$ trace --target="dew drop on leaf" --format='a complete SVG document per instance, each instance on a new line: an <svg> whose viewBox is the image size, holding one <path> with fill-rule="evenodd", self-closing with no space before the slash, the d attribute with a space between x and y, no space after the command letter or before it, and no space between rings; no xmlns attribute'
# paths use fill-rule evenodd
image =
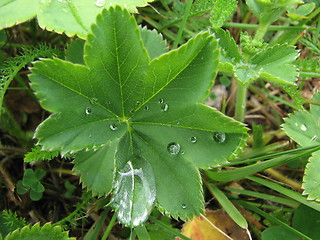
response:
<svg viewBox="0 0 320 240"><path fill-rule="evenodd" d="M105 0L96 0L95 5L99 7L103 7L105 4Z"/></svg>
<svg viewBox="0 0 320 240"><path fill-rule="evenodd" d="M300 128L302 131L306 131L307 130L307 126L304 124L303 123L300 127Z"/></svg>
<svg viewBox="0 0 320 240"><path fill-rule="evenodd" d="M167 147L168 152L172 155L177 155L180 151L180 145L178 143L172 142L168 144Z"/></svg>
<svg viewBox="0 0 320 240"><path fill-rule="evenodd" d="M136 101L136 105L138 106L142 104L141 103L140 101Z"/></svg>
<svg viewBox="0 0 320 240"><path fill-rule="evenodd" d="M111 101L106 101L106 104L109 105L111 104Z"/></svg>
<svg viewBox="0 0 320 240"><path fill-rule="evenodd" d="M85 110L85 112L87 115L92 113L92 111L90 107L87 107Z"/></svg>
<svg viewBox="0 0 320 240"><path fill-rule="evenodd" d="M158 102L161 104L164 103L164 99L160 98Z"/></svg>
<svg viewBox="0 0 320 240"><path fill-rule="evenodd" d="M225 133L221 131L218 131L213 133L213 137L214 141L218 142L216 143L221 143L225 142L226 138L226 134Z"/></svg>
<svg viewBox="0 0 320 240"><path fill-rule="evenodd" d="M164 104L161 108L164 112L168 111L169 107L169 105L168 104Z"/></svg>
<svg viewBox="0 0 320 240"><path fill-rule="evenodd" d="M116 124L112 124L109 126L112 131L114 131L118 129L118 128Z"/></svg>
<svg viewBox="0 0 320 240"><path fill-rule="evenodd" d="M188 207L184 204L181 205L182 209L186 209Z"/></svg>
<svg viewBox="0 0 320 240"><path fill-rule="evenodd" d="M317 134L316 136L315 134L311 139L311 141L316 141L318 138Z"/></svg>
<svg viewBox="0 0 320 240"><path fill-rule="evenodd" d="M149 106L145 106L144 109L144 110L148 111L149 110Z"/></svg>
<svg viewBox="0 0 320 240"><path fill-rule="evenodd" d="M191 137L190 140L191 143L196 143L197 142L197 138L195 137Z"/></svg>

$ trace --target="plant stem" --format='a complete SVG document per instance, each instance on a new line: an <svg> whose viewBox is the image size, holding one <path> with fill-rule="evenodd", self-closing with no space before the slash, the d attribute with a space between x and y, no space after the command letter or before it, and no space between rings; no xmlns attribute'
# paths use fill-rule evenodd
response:
<svg viewBox="0 0 320 240"><path fill-rule="evenodd" d="M317 31L317 28L315 27L303 26L284 26L276 25L272 25L268 27L268 31L281 31L279 30L288 31L302 31L306 30L311 31ZM255 24L247 24L243 23L227 22L229 23L225 23L224 26L226 28L245 29L258 29L259 25Z"/></svg>
<svg viewBox="0 0 320 240"><path fill-rule="evenodd" d="M260 40L263 39L263 38L268 30L268 28L270 24L268 23L259 23L254 39L256 40Z"/></svg>
<svg viewBox="0 0 320 240"><path fill-rule="evenodd" d="M236 101L235 112L235 119L241 122L243 122L245 118L246 101L247 95L247 87L244 85L238 82L237 91Z"/></svg>
<svg viewBox="0 0 320 240"><path fill-rule="evenodd" d="M184 16L182 20L181 25L180 25L178 33L174 41L172 48L173 49L177 48L178 45L181 39L182 34L184 30L184 28L186 24L192 5L193 0L187 0L186 7L184 12Z"/></svg>
<svg viewBox="0 0 320 240"><path fill-rule="evenodd" d="M106 240L110 233L116 221L116 214L114 213L111 220L110 221L106 230L102 238L100 239L102 240Z"/></svg>

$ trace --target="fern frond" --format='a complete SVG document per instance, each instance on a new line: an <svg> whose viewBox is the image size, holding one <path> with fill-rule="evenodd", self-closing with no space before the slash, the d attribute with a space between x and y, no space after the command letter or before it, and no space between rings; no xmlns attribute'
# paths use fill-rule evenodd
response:
<svg viewBox="0 0 320 240"><path fill-rule="evenodd" d="M0 70L0 106L2 106L4 96L7 89L10 83L19 71L29 63L38 58L43 57L51 57L55 55L59 52L55 49L43 44L42 44L38 46L40 47L23 48L21 54L18 56L10 58L4 62L3 66Z"/></svg>

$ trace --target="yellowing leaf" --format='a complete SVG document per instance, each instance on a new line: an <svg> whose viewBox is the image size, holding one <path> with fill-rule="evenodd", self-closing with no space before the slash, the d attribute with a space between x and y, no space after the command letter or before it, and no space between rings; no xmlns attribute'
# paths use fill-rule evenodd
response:
<svg viewBox="0 0 320 240"><path fill-rule="evenodd" d="M212 226L212 224L227 234L231 238L234 240L245 240L249 239L247 234L245 230L237 225L227 214L223 209L213 211L211 210L206 210L206 216L207 220L202 217L195 217L190 221L185 224L183 228L182 233L193 240L227 240L229 239ZM209 220L210 222L206 221ZM177 239L181 240L180 238Z"/></svg>

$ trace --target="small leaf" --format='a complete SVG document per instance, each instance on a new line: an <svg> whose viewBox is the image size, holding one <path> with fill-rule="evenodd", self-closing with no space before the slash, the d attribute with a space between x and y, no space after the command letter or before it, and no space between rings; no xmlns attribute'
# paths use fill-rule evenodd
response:
<svg viewBox="0 0 320 240"><path fill-rule="evenodd" d="M236 10L238 2L237 0L216 0L211 11L210 17L210 21L213 28L219 28L223 26L223 24L231 18L233 14Z"/></svg>
<svg viewBox="0 0 320 240"><path fill-rule="evenodd" d="M141 36L142 40L151 60L152 60L167 52L168 51L168 47L166 41L164 40L163 39L162 35L156 32L158 31L154 30L149 30L145 27L139 27L139 29Z"/></svg>
<svg viewBox="0 0 320 240"><path fill-rule="evenodd" d="M239 63L242 59L242 58L237 45L234 39L230 36L230 32L222 29L214 29L213 32L215 35L218 40L219 38L219 48L221 48L221 55L220 53L221 62L225 63L228 62L232 64L234 64Z"/></svg>
<svg viewBox="0 0 320 240"><path fill-rule="evenodd" d="M26 169L24 173L24 176L22 181L25 186L27 186L31 187L34 183L38 182L38 180L36 176L34 171L31 169Z"/></svg>
<svg viewBox="0 0 320 240"><path fill-rule="evenodd" d="M75 240L75 238L72 238L68 237L68 232L63 232L61 228L59 227L54 227L50 224L48 223L41 227L39 223L38 223L30 227L30 226L23 227L21 230L16 230L10 234L4 239L7 240L41 240L45 239L56 240Z"/></svg>
<svg viewBox="0 0 320 240"><path fill-rule="evenodd" d="M319 120L320 114L320 107L315 105L311 105L310 111L302 110L290 115L289 118L286 118L283 127L288 136L301 145L302 147L313 146L320 143L320 124ZM312 154L306 167L302 186L304 190L304 194L308 194L308 199L312 199L320 200L319 185L320 179L319 174L320 152L318 151ZM313 101L320 102L320 94L318 91L313 97Z"/></svg>
<svg viewBox="0 0 320 240"><path fill-rule="evenodd" d="M16 190L18 194L22 195L28 192L30 188L30 187L25 186L21 180L19 180L16 185Z"/></svg>
<svg viewBox="0 0 320 240"><path fill-rule="evenodd" d="M30 192L30 199L34 201L37 201L41 199L43 195L43 192L41 191L39 192L31 189Z"/></svg>

